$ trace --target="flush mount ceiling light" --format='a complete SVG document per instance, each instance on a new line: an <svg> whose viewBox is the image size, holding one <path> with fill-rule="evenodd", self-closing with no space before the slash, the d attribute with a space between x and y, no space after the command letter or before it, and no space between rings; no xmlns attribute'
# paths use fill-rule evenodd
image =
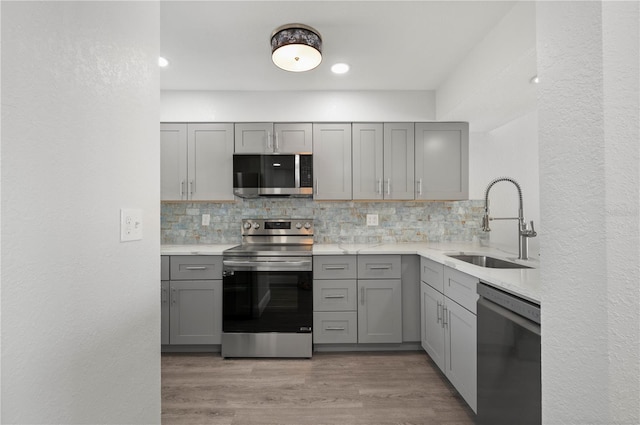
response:
<svg viewBox="0 0 640 425"><path fill-rule="evenodd" d="M309 26L302 24L286 24L274 30L271 36L271 41L272 59L275 65L282 69L293 72L301 72L310 70L316 68L322 60L321 50L322 46L322 40L317 30Z"/></svg>

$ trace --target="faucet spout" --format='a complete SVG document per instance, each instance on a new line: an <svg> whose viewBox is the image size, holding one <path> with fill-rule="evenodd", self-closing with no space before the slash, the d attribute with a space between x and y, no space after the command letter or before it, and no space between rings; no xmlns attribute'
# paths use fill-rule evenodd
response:
<svg viewBox="0 0 640 425"><path fill-rule="evenodd" d="M534 229L533 221L531 221L531 229L528 228L524 218L523 205L523 197L521 188L517 181L508 177L500 177L491 181L486 188L484 199L485 200L484 213L481 224L482 230L487 232L491 230L488 223L492 220L517 220L518 222L519 252L518 259L528 260L528 238L535 237L537 234ZM518 192L519 204L518 217L510 218L496 218L490 217L489 210L489 193L492 187L497 183L503 181L510 182L515 185Z"/></svg>

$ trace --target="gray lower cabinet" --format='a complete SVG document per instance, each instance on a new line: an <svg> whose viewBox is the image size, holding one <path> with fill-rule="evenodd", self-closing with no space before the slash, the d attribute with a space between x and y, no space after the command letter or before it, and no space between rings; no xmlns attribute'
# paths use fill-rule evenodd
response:
<svg viewBox="0 0 640 425"><path fill-rule="evenodd" d="M358 255L358 343L402 343L402 298L401 255Z"/></svg>
<svg viewBox="0 0 640 425"><path fill-rule="evenodd" d="M162 327L161 332L163 345L216 345L221 343L222 327L222 256L162 256L163 271L167 259L169 264L168 270L169 280L163 280L161 284L162 296Z"/></svg>
<svg viewBox="0 0 640 425"><path fill-rule="evenodd" d="M355 255L340 255L336 256L314 256L313 263L314 275L313 298L314 311L313 336L314 343L321 344L352 344L358 342L357 299L357 263Z"/></svg>
<svg viewBox="0 0 640 425"><path fill-rule="evenodd" d="M313 125L314 200L352 200L352 143L351 124L345 123L322 123Z"/></svg>
<svg viewBox="0 0 640 425"><path fill-rule="evenodd" d="M362 280L358 279L359 298L358 313L358 343L402 343L402 304L401 279Z"/></svg>
<svg viewBox="0 0 640 425"><path fill-rule="evenodd" d="M469 183L468 171L469 165L469 125L465 122L415 123L415 200L463 200L468 199Z"/></svg>
<svg viewBox="0 0 640 425"><path fill-rule="evenodd" d="M161 256L161 344L164 345L169 344L170 339L169 338L169 288L170 270L169 266L170 260L169 256Z"/></svg>
<svg viewBox="0 0 640 425"><path fill-rule="evenodd" d="M475 413L477 404L477 393L476 316L475 312L477 297L476 290L478 279L474 277L450 268L426 258L421 258L421 345L432 359L444 373Z"/></svg>

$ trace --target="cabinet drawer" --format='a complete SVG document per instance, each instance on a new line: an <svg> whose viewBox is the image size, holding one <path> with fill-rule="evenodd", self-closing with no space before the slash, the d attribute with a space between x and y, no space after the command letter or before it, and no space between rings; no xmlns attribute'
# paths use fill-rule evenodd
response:
<svg viewBox="0 0 640 425"><path fill-rule="evenodd" d="M440 292L443 293L444 291L444 265L427 258L421 256L421 280Z"/></svg>
<svg viewBox="0 0 640 425"><path fill-rule="evenodd" d="M314 311L353 311L357 310L357 301L356 280L314 280L313 285L313 305Z"/></svg>
<svg viewBox="0 0 640 425"><path fill-rule="evenodd" d="M169 261L170 256L161 256L161 281L165 281L170 279L170 275L169 270L170 272Z"/></svg>
<svg viewBox="0 0 640 425"><path fill-rule="evenodd" d="M401 277L401 255L358 255L358 279L392 279Z"/></svg>
<svg viewBox="0 0 640 425"><path fill-rule="evenodd" d="M477 278L448 267L444 267L444 284L444 295L456 302L474 314L476 314L476 303L478 298L477 289L477 285L479 281Z"/></svg>
<svg viewBox="0 0 640 425"><path fill-rule="evenodd" d="M355 312L315 312L313 324L313 339L314 343L357 343L357 313Z"/></svg>
<svg viewBox="0 0 640 425"><path fill-rule="evenodd" d="M336 256L313 256L313 267L314 279L353 279L357 278L356 255L338 255Z"/></svg>
<svg viewBox="0 0 640 425"><path fill-rule="evenodd" d="M187 280L210 279L222 279L222 256L188 256L170 256L170 274L171 280Z"/></svg>

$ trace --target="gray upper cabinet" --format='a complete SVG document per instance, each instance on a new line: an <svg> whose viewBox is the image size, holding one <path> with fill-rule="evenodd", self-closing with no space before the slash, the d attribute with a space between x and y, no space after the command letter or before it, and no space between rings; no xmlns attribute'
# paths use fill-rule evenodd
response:
<svg viewBox="0 0 640 425"><path fill-rule="evenodd" d="M352 143L351 124L345 123L332 124L328 123L313 124L313 137L314 149L313 158L315 186L314 191L314 200L352 200Z"/></svg>
<svg viewBox="0 0 640 425"><path fill-rule="evenodd" d="M407 200L414 199L414 123L409 123L353 123L353 199L380 200L378 199Z"/></svg>
<svg viewBox="0 0 640 425"><path fill-rule="evenodd" d="M170 124L161 124L161 200L233 200L232 175L233 133L233 124L216 123Z"/></svg>
<svg viewBox="0 0 640 425"><path fill-rule="evenodd" d="M353 156L353 199L361 200L363 199L372 200L383 199L383 172L384 162L383 157L384 153L383 140L383 123L354 123L352 128L353 138L352 144Z"/></svg>
<svg viewBox="0 0 640 425"><path fill-rule="evenodd" d="M469 128L468 123L461 122L439 123L415 123L415 199L432 200L457 200L468 199Z"/></svg>
<svg viewBox="0 0 640 425"><path fill-rule="evenodd" d="M235 126L235 153L313 153L312 124L308 123L237 123Z"/></svg>

